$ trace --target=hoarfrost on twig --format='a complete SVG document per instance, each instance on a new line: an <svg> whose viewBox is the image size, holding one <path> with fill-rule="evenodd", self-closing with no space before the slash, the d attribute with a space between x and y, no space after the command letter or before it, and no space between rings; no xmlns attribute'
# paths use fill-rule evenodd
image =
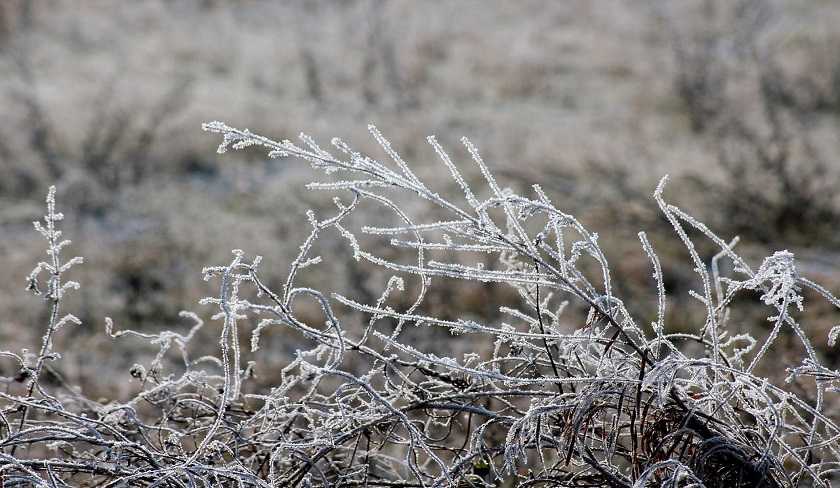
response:
<svg viewBox="0 0 840 488"><path fill-rule="evenodd" d="M55 211L55 189L47 196L47 216L34 227L48 241L47 260L36 265L26 287L46 297L51 313L39 353L0 351L0 355L17 366L24 393L0 392L0 474L15 485L68 486L82 478L99 485L306 487L359 486L442 487L493 486L508 482L531 486L828 486L840 462L840 430L827 398L838 390L840 373L821 364L795 313L804 309L807 288L838 309L840 302L824 287L799 274L792 253L776 251L754 271L733 247L688 213L666 201L664 177L652 196L690 255L702 288L693 294L707 311L700 324L680 324L682 332L670 331L668 317L682 315L681 300L667 301L665 269L645 232L640 232L641 251L649 258L656 308L649 330L619 294L598 235L556 206L538 184L530 198L501 185L469 139L461 139L490 192L483 199L433 136L427 141L462 193L457 202L431 189L373 125L368 130L390 161L381 162L334 138L335 156L302 133L297 142L275 140L212 121L202 127L223 137L217 150L261 148L271 157L300 157L326 176L308 188L337 193L333 214L308 212L286 280L276 290L260 277L261 258L236 249L229 264L205 267L202 275L219 288L200 303L213 310L210 327L194 312L181 313L192 324L184 332L117 330L109 317L105 319L106 334L120 342L145 342L158 350L150 360L128 369L133 396L123 401L94 401L76 390L38 381L59 355L51 348L54 333L79 319L58 310L65 293L79 285L62 279L82 258L62 261L61 214ZM299 284L302 275L335 257L316 246L327 239L348 246L357 266L372 265L388 270L379 295L367 303L338 292L328 293ZM465 304L455 303L445 318L423 311L429 290L441 277L513 287L520 303L497 308L504 321L468 316ZM806 352L787 377L798 386L792 391L758 375L783 327L790 327ZM765 338L732 331L729 312L742 294L770 307L773 326ZM265 367L261 336L276 326L300 337L302 345L278 366ZM418 326L439 327L453 334L468 334L476 349L453 355L430 344L409 341L428 330L409 330ZM357 224L349 217L365 204L385 208L396 221ZM190 353L198 334L217 334L217 352L194 357ZM718 249L707 263L687 230L697 230ZM403 203L412 196L432 209L421 216ZM840 337L839 325L827 333L830 346ZM249 330L251 353L240 347ZM370 248L372 241L392 246L390 250ZM301 302L315 304L304 313Z"/></svg>

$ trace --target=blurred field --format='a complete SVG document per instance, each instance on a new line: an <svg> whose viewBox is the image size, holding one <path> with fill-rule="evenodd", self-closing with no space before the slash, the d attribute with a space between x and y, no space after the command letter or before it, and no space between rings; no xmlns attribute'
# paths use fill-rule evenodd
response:
<svg viewBox="0 0 840 488"><path fill-rule="evenodd" d="M124 381L90 381L103 371L123 374L135 359L155 351L118 349L104 333L104 316L141 331L179 324L178 310L203 311L196 300L215 291L200 279L202 266L227 262L233 247L264 255L269 279L280 282L303 237L306 208L327 208L330 199L302 188L312 175L306 165L214 153L217 141L199 131L201 122L218 119L279 138L294 138L302 130L325 142L335 135L377 155L365 127L374 122L423 178L451 185L424 137L433 133L459 157L458 138L469 135L506 185L522 188L539 181L558 204L600 233L623 295L639 298L632 308L648 315L655 306L649 267L635 232L646 229L666 262L666 285L676 300L691 300L684 292L697 286L685 252L648 198L662 174L672 174L671 197L727 238L740 235L744 253L757 263L775 250L789 249L797 255L801 272L840 293L838 187L840 171L840 6L837 2L711 1L676 2L392 1L229 2L209 0L127 2L42 0L7 0L0 3L0 252L4 279L0 284L0 342L8 349L37 346L46 312L41 300L24 292L25 278L44 250L30 223L41 215L46 187L55 183L72 252L87 258L73 277L83 285L67 306L84 324L59 338L62 375L96 395L131 386ZM366 268L349 267L350 257L340 254L310 273L314 287L356 291L361 298L378 293ZM456 284L428 300L441 315L453 301L472 305L475 316L492 320L498 312L487 302L517 299L506 289ZM282 363L295 348L294 339L267 336L263 360ZM838 317L805 306L821 338ZM763 315L739 317L744 328L767 327ZM672 317L670 322L693 327L692 317ZM837 352L823 351L830 365L840 362ZM214 332L209 330L206 347L215 347Z"/></svg>

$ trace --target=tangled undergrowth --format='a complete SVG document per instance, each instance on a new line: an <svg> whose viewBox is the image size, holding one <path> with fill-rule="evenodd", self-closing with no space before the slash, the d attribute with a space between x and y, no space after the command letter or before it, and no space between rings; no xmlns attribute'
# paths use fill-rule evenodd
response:
<svg viewBox="0 0 840 488"><path fill-rule="evenodd" d="M837 341L840 325L826 337L810 337L796 316L805 306L805 291L840 307L832 293L798 273L792 253L775 251L755 270L733 250L737 240L727 241L664 198L665 178L652 196L692 259L700 286L692 295L707 313L692 333L671 333L665 321L667 298L662 268L651 241L640 231L640 248L649 258L658 311L650 324L632 316L611 283L610 266L593 232L555 206L538 184L531 195L519 195L499 185L470 141L462 141L486 181L488 197L473 189L434 137L427 140L464 195L451 200L426 185L373 126L370 133L392 161L386 165L334 138L335 156L302 134L300 144L268 138L215 121L203 127L224 137L218 152L258 145L274 157L300 157L329 176L308 188L336 193L332 215L308 214L309 230L282 286L272 287L260 278L261 258L235 249L230 264L204 268L204 278L218 284L218 294L202 301L215 309L219 354L194 357L189 350L194 337L210 328L195 313L183 312L195 325L185 333L166 331L155 334L122 329L106 319L106 332L119 342L146 341L160 348L148 365L135 365L130 371L143 388L131 399L91 399L71 385L43 381L47 375L60 378L52 338L79 320L62 310L63 296L80 285L65 278L81 257L65 261L54 188L49 191L45 220L34 225L48 242L47 261L38 264L28 280L28 289L43 296L51 311L39 351L0 351L19 371L0 395L0 477L6 486L457 487L549 487L574 486L763 487L830 486L840 465L837 390L840 373L822 365L811 340ZM316 244L324 238L345 241L354 258L386 271L380 298L370 303L300 285L307 268L322 262ZM468 317L452 320L422 313L429 287L450 278L514 287L522 306L499 308L507 322L483 323ZM256 351L265 332L276 327L291 329L309 346L288 359L269 389L255 391L249 385L260 364L244 361L243 339ZM456 357L413 345L404 337L420 325L438 328L491 345ZM744 300L763 300L773 327L764 338L736 332L730 310ZM802 361L788 370L788 385L762 377L781 335L790 333L801 343ZM362 204L380 205L397 220L354 228L351 215ZM691 238L699 235L718 246L716 256L700 256ZM405 202L421 202L443 219L416 217ZM367 248L366 243L385 238L389 249ZM487 254L497 258L494 267L474 259ZM298 311L319 307L319 321Z"/></svg>

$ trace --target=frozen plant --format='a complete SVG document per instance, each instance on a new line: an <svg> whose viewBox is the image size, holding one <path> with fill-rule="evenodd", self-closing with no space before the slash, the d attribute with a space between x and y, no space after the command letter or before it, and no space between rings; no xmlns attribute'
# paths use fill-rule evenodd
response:
<svg viewBox="0 0 840 488"><path fill-rule="evenodd" d="M691 293L706 308L705 319L692 333L669 333L664 271L652 242L640 232L641 249L650 259L657 306L656 320L648 325L635 318L613 286L609 263L596 234L556 206L538 184L525 196L500 185L470 140L461 140L485 181L478 191L433 136L427 140L463 195L450 198L427 186L374 126L369 130L390 161L379 161L334 138L330 152L302 133L299 143L275 140L214 121L203 128L222 136L219 152L256 146L274 157L302 158L327 175L308 188L336 193L331 215L307 214L309 227L282 287L272 287L260 278L261 258L236 249L229 264L205 268L204 277L218 285L218 293L202 301L216 310L219 354L192 358L188 350L197 333L208 331L196 314L185 314L195 323L188 333L117 331L109 319L107 333L150 341L161 349L148 366L134 365L129 373L143 384L135 398L95 401L80 394L34 388L2 394L1 471L10 485L66 486L83 483L99 486L419 487L564 486L773 487L830 486L840 465L840 442L835 395L840 373L822 365L798 316L809 289L838 309L840 303L827 289L800 275L791 252L774 252L756 271L733 250L737 240L727 242L683 210L665 201L665 178L653 198L690 254L701 286ZM321 238L345 241L353 257L387 271L379 298L372 303L300 285L302 275L327 257L316 254ZM483 323L452 310L453 319L423 313L428 289L447 279L469 280L513 287L520 297L519 307L498 306L505 322ZM254 391L248 385L261 365L249 361L240 341L250 335L251 355L268 329L285 327L310 346L289 357L270 388ZM803 346L802 364L789 370L795 390L759 375L782 328L790 328ZM492 345L456 357L409 342L407 330L427 325ZM733 333L730 318L736 297L758 299L771 308L772 330L764 339ZM61 263L39 265L57 276L49 289L55 307L38 365L49 352L49 337L57 327ZM351 215L363 205L382 206L394 219L354 227ZM703 258L689 235L689 228L701 233L720 250L709 262ZM425 202L442 220L413 215L404 204L411 196ZM166 354L174 344L181 351L180 369L167 371ZM471 255L495 255L497 265L469 264ZM54 209L50 202L47 233L52 257L58 255L50 224ZM730 260L733 271L724 277L719 261ZM388 239L390 252L366 244ZM315 303L322 317L300 312ZM6 351L5 355L26 364L23 356Z"/></svg>

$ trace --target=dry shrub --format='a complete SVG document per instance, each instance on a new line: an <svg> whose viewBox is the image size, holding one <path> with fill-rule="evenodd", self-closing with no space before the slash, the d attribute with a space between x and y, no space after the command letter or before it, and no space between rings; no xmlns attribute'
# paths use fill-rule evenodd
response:
<svg viewBox="0 0 840 488"><path fill-rule="evenodd" d="M302 134L300 143L273 140L214 121L204 128L224 136L218 152L258 145L274 157L300 157L329 176L308 188L336 193L332 214L309 212L300 234L301 247L284 283L269 287L261 278L261 258L236 249L229 264L204 268L205 278L218 285L218 294L202 301L216 310L210 327L194 313L183 313L194 325L186 331L151 333L117 329L109 319L106 331L119 342L147 341L161 349L152 360L129 371L142 387L133 397L93 400L60 381L44 381L59 355L52 346L55 335L78 319L61 311L64 294L79 285L64 278L81 259L64 261L53 188L48 195L48 215L35 227L48 241L48 260L35 267L28 288L45 297L51 313L38 353L2 351L3 358L19 368L0 397L0 468L7 486L392 486L589 486L756 487L830 486L840 458L835 393L840 374L822 365L804 325L797 322L808 289L836 308L840 303L824 288L798 273L793 254L777 250L755 270L733 250L734 246L664 198L665 178L652 197L691 257L699 287L690 294L707 312L690 332L671 332L665 319L668 302L660 260L644 232L638 234L652 272L658 314L650 324L634 317L620 297L597 235L555 205L538 184L525 196L500 186L470 141L462 141L486 181L486 188L475 190L433 136L427 140L463 194L458 199L445 197L420 179L373 126L369 131L391 160L388 164L360 153L334 138L335 155ZM339 255L314 253L319 240L345 243L354 259L385 269L380 293L363 302L347 293L327 293L299 284L308 271ZM445 318L424 313L425 298L436 284L453 278L514 289L519 299L517 306L498 306L499 321L483 324L461 314L455 301ZM277 369L260 368L260 337L271 328L289 329L305 343ZM759 376L760 367L777 363L772 350L785 330L792 330L803 351L799 366L788 370L790 386ZM773 328L764 338L732 333L731 308L744 300L764 302ZM474 349L449 356L444 344L409 340L436 331L473 337ZM197 357L190 353L190 342L212 326L218 336L219 353ZM687 231L698 232L719 249L710 261L699 255ZM364 205L382 206L381 221L356 224L350 216ZM409 211L412 198L436 209L442 220L420 220ZM270 387L256 388L255 375L271 378ZM827 340L833 345L840 331L834 327ZM250 335L250 354L240 343Z"/></svg>

